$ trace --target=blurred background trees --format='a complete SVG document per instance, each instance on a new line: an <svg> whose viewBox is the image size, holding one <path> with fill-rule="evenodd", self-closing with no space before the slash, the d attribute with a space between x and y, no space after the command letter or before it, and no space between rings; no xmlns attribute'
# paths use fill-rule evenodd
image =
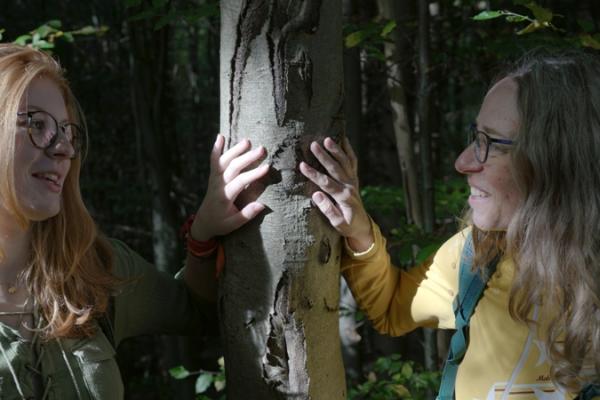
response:
<svg viewBox="0 0 600 400"><path fill-rule="evenodd" d="M583 46L600 50L600 3L594 0L488 0L343 0L346 132L359 156L362 191L367 208L386 234L394 262L404 269L424 260L457 228L458 217L463 213L467 191L463 179L454 171L453 162L465 146L466 128L473 120L490 81L501 69L503 63L536 46ZM82 190L88 206L104 233L124 240L162 270L174 272L180 268L183 250L176 231L187 215L198 207L208 176L208 155L219 126L219 7L216 0L3 0L0 13L0 35L3 41L17 41L51 50L66 68L74 90L86 114L89 131L89 150L82 174ZM426 388L434 385L435 376L420 370L419 364L437 371L446 353L445 333L423 335L422 331L397 339L383 338L373 332L349 300L342 303L342 314L353 322L342 329L343 342L348 345L347 372L351 398L426 397ZM218 344L206 342L202 351L186 351L182 341L167 343L152 337L129 340L118 352L128 399L193 398L195 378L189 377L181 387L166 371L181 364L217 370ZM214 385L204 395L218 399ZM378 360L395 352L402 355Z"/></svg>

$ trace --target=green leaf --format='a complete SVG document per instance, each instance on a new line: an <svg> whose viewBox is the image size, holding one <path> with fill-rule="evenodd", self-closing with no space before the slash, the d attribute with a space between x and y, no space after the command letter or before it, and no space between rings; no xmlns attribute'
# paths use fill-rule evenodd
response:
<svg viewBox="0 0 600 400"><path fill-rule="evenodd" d="M49 36L52 33L56 32L57 30L46 24L39 27L35 29L34 34L34 38L36 36L35 35L39 35L40 38L45 38Z"/></svg>
<svg viewBox="0 0 600 400"><path fill-rule="evenodd" d="M406 378L408 379L409 378L413 375L413 371L414 372L412 367L409 363L405 363L402 368L401 370L401 374Z"/></svg>
<svg viewBox="0 0 600 400"><path fill-rule="evenodd" d="M419 250L415 260L416 264L419 264L423 262L432 255L439 249L440 245L439 243L432 243L434 244L429 244Z"/></svg>
<svg viewBox="0 0 600 400"><path fill-rule="evenodd" d="M180 366L169 369L169 374L175 379L184 379L190 376L190 372L183 366Z"/></svg>
<svg viewBox="0 0 600 400"><path fill-rule="evenodd" d="M381 36L385 38L386 37L396 28L397 24L395 20L389 20L383 28L381 32Z"/></svg>
<svg viewBox="0 0 600 400"><path fill-rule="evenodd" d="M226 385L226 381L223 379L215 379L214 382L214 386L216 391L219 392L225 389Z"/></svg>
<svg viewBox="0 0 600 400"><path fill-rule="evenodd" d="M357 46L364 40L365 36L366 36L365 31L357 31L348 35L345 40L345 44L347 48L352 48Z"/></svg>
<svg viewBox="0 0 600 400"><path fill-rule="evenodd" d="M0 29L0 40L2 40L3 34L5 31L5 29Z"/></svg>
<svg viewBox="0 0 600 400"><path fill-rule="evenodd" d="M516 35L521 35L533 32L543 28L544 27L539 21L535 20L529 24L524 28L518 31Z"/></svg>
<svg viewBox="0 0 600 400"><path fill-rule="evenodd" d="M584 32L589 33L593 32L594 30L594 24L592 21L588 20L578 19L577 22L579 26Z"/></svg>
<svg viewBox="0 0 600 400"><path fill-rule="evenodd" d="M528 18L524 16L520 15L507 15L506 17L506 21L515 23L524 21L528 20Z"/></svg>
<svg viewBox="0 0 600 400"><path fill-rule="evenodd" d="M19 36L15 39L14 43L22 46L26 45L28 41L32 40L32 36L28 34L27 34Z"/></svg>
<svg viewBox="0 0 600 400"><path fill-rule="evenodd" d="M206 391L213 381L213 377L212 374L208 373L204 373L199 376L196 381L195 388L195 393L197 394L202 393Z"/></svg>
<svg viewBox="0 0 600 400"><path fill-rule="evenodd" d="M492 19L497 18L505 14L501 11L483 11L478 14L472 17L473 20L475 20L479 21Z"/></svg>
<svg viewBox="0 0 600 400"><path fill-rule="evenodd" d="M532 1L524 4L527 8L531 10L534 15L535 19L541 23L546 22L551 22L554 16L552 11L539 5Z"/></svg>
<svg viewBox="0 0 600 400"><path fill-rule="evenodd" d="M589 34L581 34L579 37L581 45L585 47L587 47L592 48L596 50L600 50L600 41L596 39Z"/></svg>
<svg viewBox="0 0 600 400"><path fill-rule="evenodd" d="M59 20L51 20L47 22L46 25L50 26L50 27L59 30L57 29L61 29L62 25L62 22Z"/></svg>
<svg viewBox="0 0 600 400"><path fill-rule="evenodd" d="M72 43L74 42L74 37L72 33L68 32L64 32L63 35L64 38L67 42Z"/></svg>

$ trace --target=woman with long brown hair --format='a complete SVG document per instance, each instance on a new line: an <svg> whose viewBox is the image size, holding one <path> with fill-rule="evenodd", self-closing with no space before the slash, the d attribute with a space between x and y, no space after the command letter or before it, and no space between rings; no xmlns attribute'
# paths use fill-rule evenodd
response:
<svg viewBox="0 0 600 400"><path fill-rule="evenodd" d="M224 139L219 135L212 150L209 189L188 232L188 254L183 280L177 280L162 274L121 242L100 235L82 200L79 187L79 176L87 132L82 114L58 63L42 51L0 43L0 399L118 399L123 397L123 386L115 359L115 348L123 338L146 333L197 333L215 328L215 236L230 233L263 210L263 205L253 202L239 211L232 202L247 185L266 174L268 167L263 166L241 172L265 155L262 147L250 151L251 144L245 140L223 153Z"/></svg>
<svg viewBox="0 0 600 400"><path fill-rule="evenodd" d="M379 331L393 335L401 335L420 326L454 329L463 318L453 306L458 294L464 299L461 291L463 260L481 276L490 272L478 296L470 320L466 316L468 332L461 340L467 341L448 392L441 393L438 398L475 399L551 399L600 396L597 385L600 377L600 162L600 59L581 51L550 52L536 51L522 58L489 89L470 133L470 145L456 158L455 169L466 176L470 191L467 227L445 243L430 262L405 272L391 265L384 238L363 208L358 189L356 159L347 143L342 146L327 138L322 145L314 142L310 148L329 174L321 173L302 162L300 170L322 190L313 193L313 201L347 241L342 270L358 302Z"/></svg>

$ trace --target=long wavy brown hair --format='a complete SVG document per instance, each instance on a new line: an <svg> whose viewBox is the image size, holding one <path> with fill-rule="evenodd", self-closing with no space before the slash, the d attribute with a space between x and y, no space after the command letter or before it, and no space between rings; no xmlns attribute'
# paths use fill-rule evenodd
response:
<svg viewBox="0 0 600 400"><path fill-rule="evenodd" d="M600 60L597 56L576 50L553 52L538 50L526 55L501 77L512 77L518 83L518 107L521 122L515 147L511 153L513 174L524 200L512 219L506 232L486 232L473 228L476 256L482 265L499 252L514 260L516 270L510 296L509 310L513 318L536 327L548 346L553 381L566 389L578 391L587 383L599 380L600 374ZM531 321L535 307L539 310L539 322ZM583 367L590 362L595 374L591 375Z"/></svg>
<svg viewBox="0 0 600 400"><path fill-rule="evenodd" d="M39 222L28 221L16 195L14 176L15 131L17 122L17 113L20 101L32 81L39 78L49 79L56 83L62 92L70 120L85 127L85 120L64 76L64 71L52 57L38 50L9 44L0 44L0 195L6 208L11 212L22 227L31 231L30 261L23 278L26 286L41 311L46 323L41 329L45 338L89 336L95 332L94 319L106 311L113 286L119 281L111 274L113 262L110 244L100 234L81 198L79 183L81 155L73 160L64 184L59 214L47 220Z"/></svg>

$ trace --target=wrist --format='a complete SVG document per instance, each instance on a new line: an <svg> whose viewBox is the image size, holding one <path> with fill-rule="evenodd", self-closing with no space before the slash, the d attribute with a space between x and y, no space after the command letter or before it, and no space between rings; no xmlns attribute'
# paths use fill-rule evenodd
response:
<svg viewBox="0 0 600 400"><path fill-rule="evenodd" d="M369 222L369 228L363 232L358 234L346 237L347 245L356 253L361 253L366 251L371 248L374 242L374 238L371 225Z"/></svg>

